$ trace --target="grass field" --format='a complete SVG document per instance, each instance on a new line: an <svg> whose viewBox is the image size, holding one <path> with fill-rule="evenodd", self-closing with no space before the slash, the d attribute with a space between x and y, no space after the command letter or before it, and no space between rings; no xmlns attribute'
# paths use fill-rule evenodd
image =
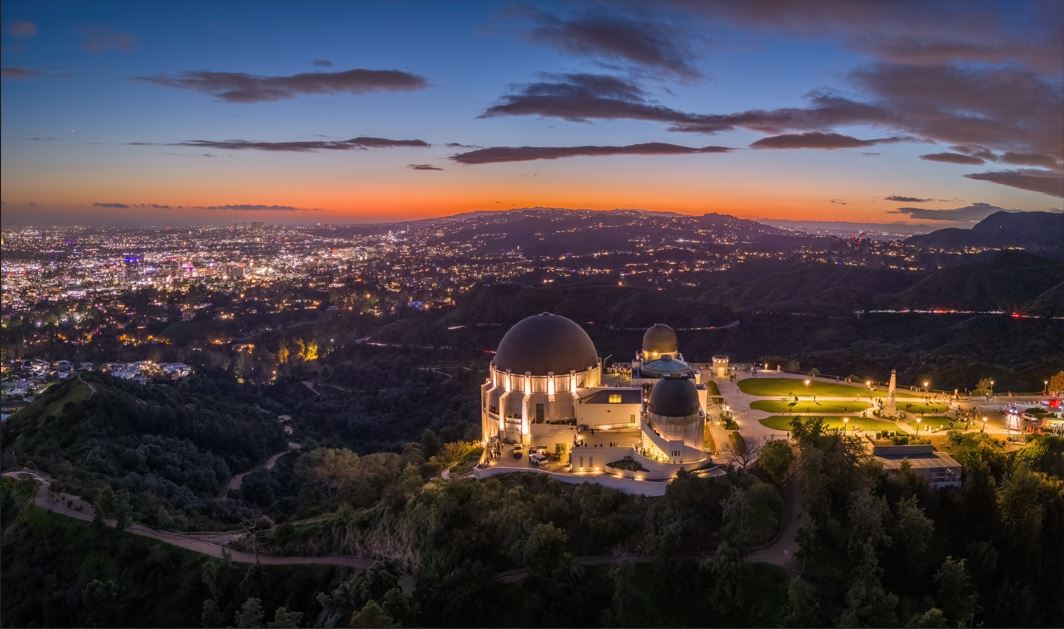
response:
<svg viewBox="0 0 1064 629"><path fill-rule="evenodd" d="M926 414L930 413L939 414L946 412L948 408L946 404L916 402L896 401L896 409L916 414Z"/></svg>
<svg viewBox="0 0 1064 629"><path fill-rule="evenodd" d="M818 402L802 400L795 404L792 400L758 400L751 403L752 409L776 413L856 413L872 407L869 403L865 402L834 401Z"/></svg>
<svg viewBox="0 0 1064 629"><path fill-rule="evenodd" d="M882 431L890 431L905 432L893 422L875 419L851 418L848 425L838 417L824 417L824 424L827 428L836 429L841 429L845 427L851 430ZM776 415L760 420L761 424L771 429L790 431L793 416ZM810 421L813 417L801 417L803 422Z"/></svg>
<svg viewBox="0 0 1064 629"><path fill-rule="evenodd" d="M881 387L871 393L865 386L861 385L817 381L813 379L807 387L803 378L765 377L740 380L737 385L741 392L751 395L762 396L809 396L813 395L829 397L866 397L870 395L877 397L887 397L887 390ZM920 393L899 389L896 390L896 397L918 397Z"/></svg>

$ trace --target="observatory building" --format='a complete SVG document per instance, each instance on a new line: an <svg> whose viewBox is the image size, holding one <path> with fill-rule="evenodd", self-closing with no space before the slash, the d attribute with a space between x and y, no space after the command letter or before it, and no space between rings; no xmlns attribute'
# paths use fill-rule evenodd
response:
<svg viewBox="0 0 1064 629"><path fill-rule="evenodd" d="M489 376L481 388L482 437L486 453L480 471L543 471L547 465L539 456L533 462L522 458L527 448L553 455L550 474L562 474L623 476L635 480L661 480L671 478L681 468L702 467L711 462L705 447L707 392L701 371L684 361L675 330L665 324L655 324L644 333L642 346L631 362L630 378L607 374L590 335L578 324L566 317L546 312L520 320L503 337L489 366ZM620 471L609 464L622 464Z"/></svg>

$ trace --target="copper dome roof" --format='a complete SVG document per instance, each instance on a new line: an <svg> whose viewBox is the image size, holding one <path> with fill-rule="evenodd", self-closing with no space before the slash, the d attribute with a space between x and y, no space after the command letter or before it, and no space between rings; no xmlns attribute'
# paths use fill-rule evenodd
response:
<svg viewBox="0 0 1064 629"><path fill-rule="evenodd" d="M566 374L572 370L583 371L598 363L597 351L591 339L581 326L566 317L546 312L522 319L505 334L499 344L493 361L496 368L503 371L509 370L516 374L531 373L535 375Z"/></svg>
<svg viewBox="0 0 1064 629"><path fill-rule="evenodd" d="M642 352L662 354L673 354L678 352L678 341L676 333L670 326L658 323L647 329L643 337Z"/></svg>

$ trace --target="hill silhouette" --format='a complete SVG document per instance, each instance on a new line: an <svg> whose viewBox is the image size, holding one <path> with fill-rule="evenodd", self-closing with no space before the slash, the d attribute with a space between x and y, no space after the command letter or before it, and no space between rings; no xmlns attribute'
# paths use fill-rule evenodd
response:
<svg viewBox="0 0 1064 629"><path fill-rule="evenodd" d="M942 248L953 249L971 246L1004 247L1012 246L1053 251L1064 252L1064 212L1008 212L1000 211L989 215L970 229L948 228L906 238L906 243L927 248Z"/></svg>

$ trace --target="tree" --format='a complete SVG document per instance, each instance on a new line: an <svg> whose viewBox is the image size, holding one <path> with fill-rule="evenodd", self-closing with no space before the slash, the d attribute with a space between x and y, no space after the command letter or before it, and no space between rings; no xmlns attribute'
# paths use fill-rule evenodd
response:
<svg viewBox="0 0 1064 629"><path fill-rule="evenodd" d="M214 599L205 599L202 604L201 623L204 628L209 628L222 627L225 621L222 613Z"/></svg>
<svg viewBox="0 0 1064 629"><path fill-rule="evenodd" d="M82 589L81 596L89 622L93 626L107 626L115 624L121 615L121 606L119 602L119 590L117 584L112 580L102 581L95 578Z"/></svg>
<svg viewBox="0 0 1064 629"><path fill-rule="evenodd" d="M426 460L437 454L440 450L442 443L439 437L433 430L426 428L423 432L421 438L421 445L422 455Z"/></svg>
<svg viewBox="0 0 1064 629"><path fill-rule="evenodd" d="M824 623L820 613L820 605L813 586L800 576L795 576L790 581L788 588L788 612L784 622L784 626L793 627L811 627L822 626Z"/></svg>
<svg viewBox="0 0 1064 629"><path fill-rule="evenodd" d="M541 523L534 526L528 535L522 550L522 560L532 576L550 579L559 576L573 565L571 554L568 550L568 538L564 530L559 528L552 523Z"/></svg>
<svg viewBox="0 0 1064 629"><path fill-rule="evenodd" d="M716 612L725 617L729 617L742 611L745 599L744 576L745 568L740 550L725 541L720 543L711 561L710 569L713 579L713 583L710 593L710 599Z"/></svg>
<svg viewBox="0 0 1064 629"><path fill-rule="evenodd" d="M376 601L371 599L364 605L360 611L354 613L350 620L351 627L358 628L392 628L397 626L393 619L386 613Z"/></svg>
<svg viewBox="0 0 1064 629"><path fill-rule="evenodd" d="M1048 391L1056 395L1064 393L1064 370L1061 370L1051 376L1047 385Z"/></svg>
<svg viewBox="0 0 1064 629"><path fill-rule="evenodd" d="M94 519L98 517L101 524L104 517L111 514L114 509L114 503L115 495L110 486L106 486L98 492L94 502L95 514Z"/></svg>
<svg viewBox="0 0 1064 629"><path fill-rule="evenodd" d="M114 493L113 506L113 511L116 522L116 527L120 530L126 529L130 524L132 513L130 502L130 496L128 492L124 490Z"/></svg>
<svg viewBox="0 0 1064 629"><path fill-rule="evenodd" d="M993 381L991 377L981 377L973 391L973 393L984 395L989 393L992 391Z"/></svg>
<svg viewBox="0 0 1064 629"><path fill-rule="evenodd" d="M971 627L974 623L974 617L979 608L977 595L974 590L963 559L958 560L948 556L934 577L938 585L937 605L945 616L956 627Z"/></svg>
<svg viewBox="0 0 1064 629"><path fill-rule="evenodd" d="M263 626L264 614L260 599L251 597L245 600L245 601L236 615L237 628L255 628Z"/></svg>
<svg viewBox="0 0 1064 629"><path fill-rule="evenodd" d="M737 431L734 431L729 434L729 440L721 449L721 453L727 463L741 469L745 469L752 463L756 461L761 451L763 441L759 439L752 439L748 441Z"/></svg>
<svg viewBox="0 0 1064 629"><path fill-rule="evenodd" d="M303 613L296 611L289 611L283 606L275 609L273 620L266 624L269 629L278 629L295 628L299 627L303 619Z"/></svg>
<svg viewBox="0 0 1064 629"><path fill-rule="evenodd" d="M894 547L901 552L909 580L922 575L926 560L926 553L934 527L933 521L927 517L923 510L919 505L915 496L909 496L897 504L892 538Z"/></svg>
<svg viewBox="0 0 1064 629"><path fill-rule="evenodd" d="M907 626L921 628L944 628L949 626L943 613L940 609L933 607L922 614L913 618Z"/></svg>
<svg viewBox="0 0 1064 629"><path fill-rule="evenodd" d="M759 466L773 482L781 484L785 481L789 470L794 458L790 445L785 440L771 440L763 445L759 460Z"/></svg>

